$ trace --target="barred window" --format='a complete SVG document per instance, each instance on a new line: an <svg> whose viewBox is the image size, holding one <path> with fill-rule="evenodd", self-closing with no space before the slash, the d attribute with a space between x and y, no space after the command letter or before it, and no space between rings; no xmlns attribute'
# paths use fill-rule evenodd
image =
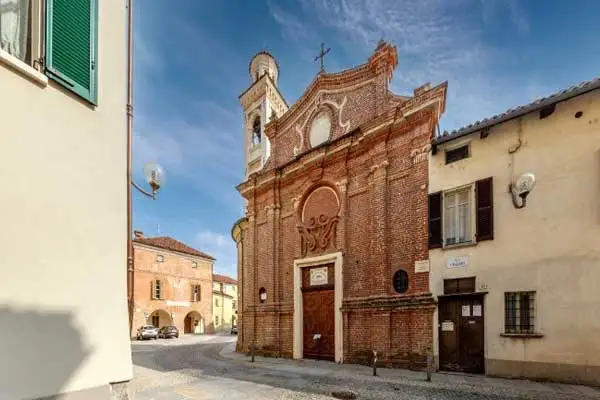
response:
<svg viewBox="0 0 600 400"><path fill-rule="evenodd" d="M535 292L505 292L505 333L510 334L531 334L535 333Z"/></svg>

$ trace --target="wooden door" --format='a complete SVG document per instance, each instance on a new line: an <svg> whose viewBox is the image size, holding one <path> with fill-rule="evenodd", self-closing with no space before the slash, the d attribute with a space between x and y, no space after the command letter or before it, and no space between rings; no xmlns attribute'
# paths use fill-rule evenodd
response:
<svg viewBox="0 0 600 400"><path fill-rule="evenodd" d="M319 290L307 290L303 292L303 358L313 358L330 360L334 360L335 350L334 296L334 290L330 289L323 289ZM320 339L315 339L315 335L320 335Z"/></svg>
<svg viewBox="0 0 600 400"><path fill-rule="evenodd" d="M189 315L187 315L184 320L184 333L189 334L187 333L192 333L192 317Z"/></svg>
<svg viewBox="0 0 600 400"><path fill-rule="evenodd" d="M439 335L439 346L440 370L456 371L472 373L484 373L485 369L484 360L484 329L483 296L460 296L462 297L441 298L438 305Z"/></svg>

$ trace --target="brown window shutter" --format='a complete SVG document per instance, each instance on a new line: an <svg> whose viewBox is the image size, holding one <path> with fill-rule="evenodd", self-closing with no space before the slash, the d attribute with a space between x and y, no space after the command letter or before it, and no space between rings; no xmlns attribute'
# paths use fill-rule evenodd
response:
<svg viewBox="0 0 600 400"><path fill-rule="evenodd" d="M155 281L153 280L149 283L151 283L151 299L153 300L157 299L155 297Z"/></svg>
<svg viewBox="0 0 600 400"><path fill-rule="evenodd" d="M476 182L476 235L477 241L493 240L494 236L493 200L493 178L489 177Z"/></svg>
<svg viewBox="0 0 600 400"><path fill-rule="evenodd" d="M429 195L429 205L428 209L429 221L429 248L438 248L442 247L442 192L438 192Z"/></svg>

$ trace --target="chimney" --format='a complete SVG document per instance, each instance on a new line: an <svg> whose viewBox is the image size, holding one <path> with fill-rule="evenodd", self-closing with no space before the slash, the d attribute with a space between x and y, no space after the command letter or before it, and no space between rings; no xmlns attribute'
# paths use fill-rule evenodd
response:
<svg viewBox="0 0 600 400"><path fill-rule="evenodd" d="M142 231L134 230L134 235L135 239L140 239L144 237L144 236Z"/></svg>

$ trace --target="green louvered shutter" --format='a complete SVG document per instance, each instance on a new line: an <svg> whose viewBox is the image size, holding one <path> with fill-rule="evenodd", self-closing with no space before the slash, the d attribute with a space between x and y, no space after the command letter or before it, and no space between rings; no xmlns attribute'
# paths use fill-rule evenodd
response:
<svg viewBox="0 0 600 400"><path fill-rule="evenodd" d="M45 60L47 76L95 105L97 101L97 0L46 0L46 53Z"/></svg>

